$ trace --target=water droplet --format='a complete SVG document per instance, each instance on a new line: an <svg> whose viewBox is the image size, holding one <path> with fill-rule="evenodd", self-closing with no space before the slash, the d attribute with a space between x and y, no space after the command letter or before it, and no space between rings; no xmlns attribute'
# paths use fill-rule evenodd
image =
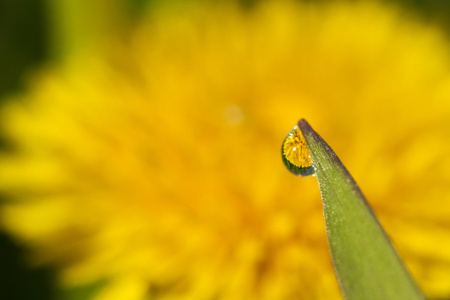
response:
<svg viewBox="0 0 450 300"><path fill-rule="evenodd" d="M296 125L288 134L284 140L282 146L281 152L283 162L289 171L296 175L304 176L313 175L314 171L309 151L306 141L300 129Z"/></svg>

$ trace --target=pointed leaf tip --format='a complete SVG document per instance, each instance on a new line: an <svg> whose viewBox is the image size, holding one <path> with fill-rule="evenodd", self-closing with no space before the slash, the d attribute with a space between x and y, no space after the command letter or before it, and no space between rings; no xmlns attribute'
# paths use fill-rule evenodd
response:
<svg viewBox="0 0 450 300"><path fill-rule="evenodd" d="M353 178L331 148L311 127L306 120L302 119L297 124L303 134L307 144L318 181L321 193L329 243L332 258L336 275L344 297L349 300L424 300L425 298L412 279L390 242L387 236Z"/></svg>

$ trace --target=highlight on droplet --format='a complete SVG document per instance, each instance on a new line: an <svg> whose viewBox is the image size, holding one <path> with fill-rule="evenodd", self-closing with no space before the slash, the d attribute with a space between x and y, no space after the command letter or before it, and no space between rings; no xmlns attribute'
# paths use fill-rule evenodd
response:
<svg viewBox="0 0 450 300"><path fill-rule="evenodd" d="M282 157L283 162L289 171L296 175L305 176L312 175L314 171L310 154L306 141L300 129L295 125L293 129L287 135L283 142L281 151Z"/></svg>

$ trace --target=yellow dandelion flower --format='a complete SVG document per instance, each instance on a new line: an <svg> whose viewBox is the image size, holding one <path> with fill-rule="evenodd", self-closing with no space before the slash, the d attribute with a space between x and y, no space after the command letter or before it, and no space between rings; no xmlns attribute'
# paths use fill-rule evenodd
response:
<svg viewBox="0 0 450 300"><path fill-rule="evenodd" d="M0 225L35 250L36 261L60 265L62 285L81 284L107 277L108 282L96 299L341 299L330 260L317 182L311 177L299 178L288 173L280 161L280 146L284 135L300 117L307 118L335 150L360 185L412 273L429 298L450 296L450 158L450 81L448 45L438 30L404 18L399 11L369 2L315 4L277 1L263 2L246 12L230 4L184 3L156 8L129 37L127 44L111 43L104 53L74 57L66 65L37 74L26 95L4 107L0 120L3 131L13 142L15 151L0 154L0 191L10 200L0 206Z"/></svg>

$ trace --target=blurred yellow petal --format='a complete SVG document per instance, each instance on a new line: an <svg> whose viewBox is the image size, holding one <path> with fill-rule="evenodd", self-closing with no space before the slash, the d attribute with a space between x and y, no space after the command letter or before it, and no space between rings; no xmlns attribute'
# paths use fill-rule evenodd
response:
<svg viewBox="0 0 450 300"><path fill-rule="evenodd" d="M108 287L102 290L99 294L94 297L94 300L124 299L135 300L145 299L144 298L147 292L147 288L145 283L141 280L133 278L118 278L108 285Z"/></svg>

